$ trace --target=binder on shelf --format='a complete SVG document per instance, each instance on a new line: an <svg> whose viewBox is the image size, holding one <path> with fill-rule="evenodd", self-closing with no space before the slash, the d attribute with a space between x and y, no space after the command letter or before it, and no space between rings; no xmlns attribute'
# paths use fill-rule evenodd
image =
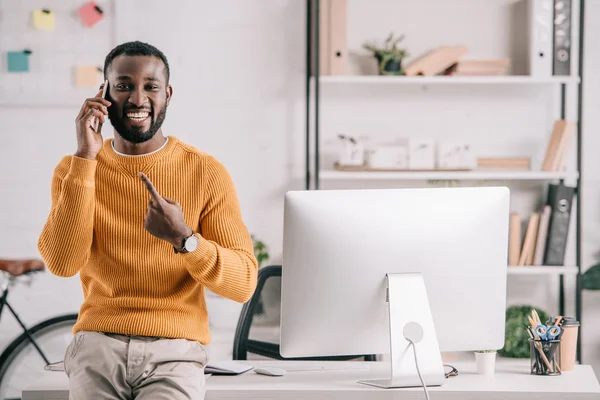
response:
<svg viewBox="0 0 600 400"><path fill-rule="evenodd" d="M319 23L319 75L347 75L349 72L349 62L347 40L347 0L319 0L319 21L316 21L316 16L315 12L316 2L313 2L313 14L312 25ZM311 45L313 58L316 54L316 44L315 35L313 35ZM311 74L315 76L314 65L314 61L311 70Z"/></svg>
<svg viewBox="0 0 600 400"><path fill-rule="evenodd" d="M349 63L347 37L347 0L329 0L330 7L329 14L330 19L329 26L330 30L329 65L331 75L347 75L349 71L348 64Z"/></svg>
<svg viewBox="0 0 600 400"><path fill-rule="evenodd" d="M553 48L553 12L554 0L529 0L528 5L529 35L529 75L536 77L548 77L552 75Z"/></svg>
<svg viewBox="0 0 600 400"><path fill-rule="evenodd" d="M330 0L319 0L319 22L318 20L319 27L319 75L329 75L331 74L329 57L331 37L330 36ZM315 55L315 37L313 34L312 39L313 58ZM314 60L311 67L313 76L315 75L314 66ZM317 23L313 9L313 24ZM316 8L316 2L313 2L313 8Z"/></svg>
<svg viewBox="0 0 600 400"><path fill-rule="evenodd" d="M553 75L558 76L568 76L571 74L572 24L572 0L554 0L553 37Z"/></svg>
<svg viewBox="0 0 600 400"><path fill-rule="evenodd" d="M575 194L575 188L561 184L550 184L548 190L547 205L551 206L551 214L548 229L544 261L544 265L553 266L560 266L564 265L566 246L570 221L570 215L572 207L573 198Z"/></svg>

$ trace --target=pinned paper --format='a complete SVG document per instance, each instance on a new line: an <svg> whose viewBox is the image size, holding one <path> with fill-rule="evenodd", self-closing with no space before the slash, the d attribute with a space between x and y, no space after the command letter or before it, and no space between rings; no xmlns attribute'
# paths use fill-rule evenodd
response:
<svg viewBox="0 0 600 400"><path fill-rule="evenodd" d="M36 29L49 30L54 30L55 26L55 17L53 12L49 10L44 9L42 10L33 10L33 25Z"/></svg>
<svg viewBox="0 0 600 400"><path fill-rule="evenodd" d="M7 53L8 60L8 72L29 72L29 57L30 51L11 51Z"/></svg>
<svg viewBox="0 0 600 400"><path fill-rule="evenodd" d="M94 1L90 1L83 6L79 8L78 12L84 24L89 27L92 27L101 20L103 19L103 12L101 8L97 6Z"/></svg>
<svg viewBox="0 0 600 400"><path fill-rule="evenodd" d="M75 74L75 82L77 87L98 87L99 83L99 79L100 72L98 66L80 66L76 67Z"/></svg>

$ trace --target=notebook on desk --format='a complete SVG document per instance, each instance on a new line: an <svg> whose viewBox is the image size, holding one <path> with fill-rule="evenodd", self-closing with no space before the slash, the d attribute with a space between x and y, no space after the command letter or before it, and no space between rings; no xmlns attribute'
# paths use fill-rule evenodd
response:
<svg viewBox="0 0 600 400"><path fill-rule="evenodd" d="M62 361L58 362L52 363L46 365L44 368L47 371L64 371L64 362Z"/></svg>
<svg viewBox="0 0 600 400"><path fill-rule="evenodd" d="M208 363L205 368L205 374L220 375L238 375L248 371L253 368L252 366L240 363L229 361L222 361L220 362Z"/></svg>
<svg viewBox="0 0 600 400"><path fill-rule="evenodd" d="M204 373L208 375L238 375L245 372L253 368L252 366L235 362L227 361L223 361L221 362L209 363L206 365ZM45 366L44 369L47 371L64 371L64 361L59 361L61 362L52 363Z"/></svg>

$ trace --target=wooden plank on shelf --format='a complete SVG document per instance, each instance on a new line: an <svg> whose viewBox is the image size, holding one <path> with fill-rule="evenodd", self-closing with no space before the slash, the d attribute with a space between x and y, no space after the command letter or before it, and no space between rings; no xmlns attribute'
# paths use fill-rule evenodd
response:
<svg viewBox="0 0 600 400"><path fill-rule="evenodd" d="M366 166L350 166L340 165L336 162L334 165L335 170L339 171L356 172L429 172L433 173L446 172L470 172L474 170L470 169L393 169L373 168Z"/></svg>
<svg viewBox="0 0 600 400"><path fill-rule="evenodd" d="M578 267L574 266L518 266L510 265L507 269L507 273L511 275L577 275L578 271Z"/></svg>

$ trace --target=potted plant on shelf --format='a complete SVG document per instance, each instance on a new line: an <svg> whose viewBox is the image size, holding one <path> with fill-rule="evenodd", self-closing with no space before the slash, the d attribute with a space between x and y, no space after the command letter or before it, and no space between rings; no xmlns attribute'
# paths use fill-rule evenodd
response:
<svg viewBox="0 0 600 400"><path fill-rule="evenodd" d="M398 43L404 39L404 35L395 38L393 33L391 33L384 42L382 47L368 42L363 44L363 48L373 53L378 62L380 75L403 75L402 61L408 54L406 50L398 47Z"/></svg>

